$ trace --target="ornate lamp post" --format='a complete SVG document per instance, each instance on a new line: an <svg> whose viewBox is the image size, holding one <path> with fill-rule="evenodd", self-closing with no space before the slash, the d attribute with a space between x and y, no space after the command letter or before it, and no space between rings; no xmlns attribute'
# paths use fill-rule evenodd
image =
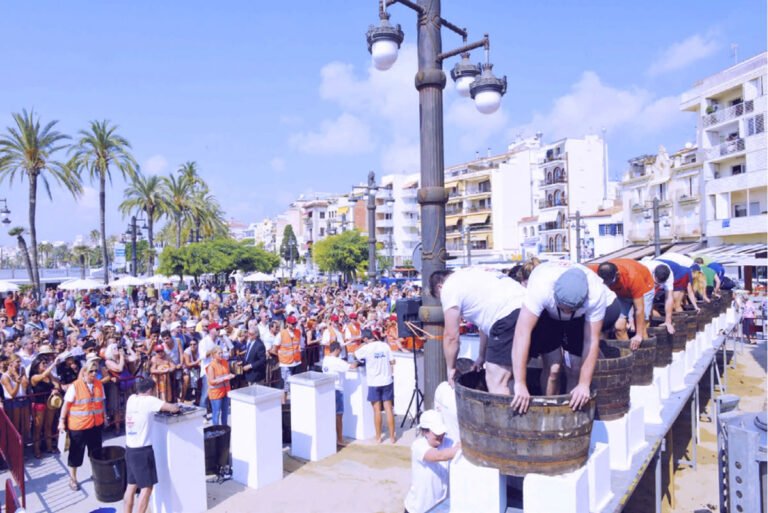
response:
<svg viewBox="0 0 768 513"><path fill-rule="evenodd" d="M444 164L442 92L447 82L442 67L443 60L462 54L462 60L452 73L460 94L466 94L467 85L479 111L485 113L495 112L499 107L502 95L506 92L506 78L499 79L493 76L488 54L490 46L487 35L477 42L466 44L468 32L441 17L441 0L381 0L379 11L380 26L371 26L367 33L368 46L375 68L386 71L396 61L398 49L404 37L400 26L390 26L387 5L399 3L415 11L418 18L417 28L418 69L415 79L416 88L419 92L421 169L421 188L418 192L418 200L421 206L422 232L422 282L423 290L420 317L427 333L440 339L443 331L443 316L439 301L429 295L429 277L435 271L445 269L446 254L445 245L445 206L447 195L444 186ZM425 404L430 409L434 402L434 389L447 377L441 344L429 343L425 347ZM442 26L461 36L465 44L457 49L447 52L442 51ZM485 48L486 61L481 67L473 67L463 55L479 47ZM375 248L369 250L369 260L375 259Z"/></svg>
<svg viewBox="0 0 768 513"><path fill-rule="evenodd" d="M653 240L654 244L654 250L655 258L657 258L661 255L660 238L660 222L662 218L660 214L660 202L658 197L654 197L650 207L644 209L644 217L647 221L652 219L654 227L654 236ZM664 226L668 227L670 226L668 218L668 213L662 217L664 217Z"/></svg>
<svg viewBox="0 0 768 513"><path fill-rule="evenodd" d="M137 239L140 235L139 230L147 230L148 228L144 219L133 216L132 215L130 224L128 226L128 234L131 238L132 250L132 264L131 275L135 277L137 276L138 265L137 252ZM138 222L143 222L142 226L138 226Z"/></svg>

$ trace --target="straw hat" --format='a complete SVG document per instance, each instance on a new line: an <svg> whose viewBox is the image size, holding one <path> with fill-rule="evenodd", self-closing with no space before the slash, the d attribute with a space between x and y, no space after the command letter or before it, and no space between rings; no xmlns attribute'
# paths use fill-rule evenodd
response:
<svg viewBox="0 0 768 513"><path fill-rule="evenodd" d="M44 344L39 347L38 354L38 356L40 356L48 354L54 354L55 352L52 347L48 344Z"/></svg>
<svg viewBox="0 0 768 513"><path fill-rule="evenodd" d="M51 410L56 410L62 408L63 400L60 394L51 394L48 399L47 404L47 408Z"/></svg>

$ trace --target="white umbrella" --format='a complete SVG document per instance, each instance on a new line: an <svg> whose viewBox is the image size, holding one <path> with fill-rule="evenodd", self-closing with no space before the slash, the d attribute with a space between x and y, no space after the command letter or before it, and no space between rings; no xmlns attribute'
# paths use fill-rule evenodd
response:
<svg viewBox="0 0 768 513"><path fill-rule="evenodd" d="M61 284L59 288L63 290L75 291L82 290L87 290L102 289L106 287L105 284L92 279L87 278L85 279L77 279L68 281Z"/></svg>
<svg viewBox="0 0 768 513"><path fill-rule="evenodd" d="M143 279L128 275L120 278L110 283L110 286L114 288L123 288L139 286L145 283Z"/></svg>
<svg viewBox="0 0 768 513"><path fill-rule="evenodd" d="M276 278L261 272L254 272L254 273L247 275L244 279L245 282L271 282L276 280Z"/></svg>
<svg viewBox="0 0 768 513"><path fill-rule="evenodd" d="M168 277L160 274L144 279L144 284L162 285L168 283L175 282L179 282L179 276Z"/></svg>
<svg viewBox="0 0 768 513"><path fill-rule="evenodd" d="M0 293L15 292L19 291L19 286L14 283L6 281L0 280Z"/></svg>

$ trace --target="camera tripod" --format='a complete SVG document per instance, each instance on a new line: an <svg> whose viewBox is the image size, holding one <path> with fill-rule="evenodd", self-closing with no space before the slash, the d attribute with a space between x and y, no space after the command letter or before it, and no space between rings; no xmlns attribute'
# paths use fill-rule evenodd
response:
<svg viewBox="0 0 768 513"><path fill-rule="evenodd" d="M410 415L411 421L410 427L413 427L419 419L422 412L424 397L422 392L419 387L417 356L418 351L416 349L415 340L414 336L413 356L414 376L414 388L404 417L401 423L401 428L403 428ZM410 414L412 406L415 406L415 414Z"/></svg>

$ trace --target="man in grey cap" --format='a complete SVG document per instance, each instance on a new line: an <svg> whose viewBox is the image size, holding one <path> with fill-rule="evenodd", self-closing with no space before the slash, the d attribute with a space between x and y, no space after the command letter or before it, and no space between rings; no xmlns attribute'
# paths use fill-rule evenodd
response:
<svg viewBox="0 0 768 513"><path fill-rule="evenodd" d="M527 289L527 295L520 312L515 331L512 353L514 388L512 407L522 413L527 410L530 396L526 383L527 365L532 343L540 355L562 347L568 389L571 395L570 406L575 410L586 404L590 397L590 386L599 351L599 338L607 308L615 295L611 294L597 275L584 266L566 261L547 262L536 267L530 276ZM557 376L549 376L557 385ZM554 387L548 386L549 394Z"/></svg>

